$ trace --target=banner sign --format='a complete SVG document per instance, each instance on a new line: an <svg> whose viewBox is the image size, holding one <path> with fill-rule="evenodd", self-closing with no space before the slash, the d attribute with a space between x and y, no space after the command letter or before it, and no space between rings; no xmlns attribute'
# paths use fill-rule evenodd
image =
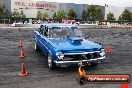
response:
<svg viewBox="0 0 132 88"><path fill-rule="evenodd" d="M130 83L131 79L131 76L126 74L90 74L88 75L78 76L77 78L77 82L81 85L85 84L86 83L109 83L107 84L112 83L119 83L117 84L126 83Z"/></svg>
<svg viewBox="0 0 132 88"><path fill-rule="evenodd" d="M36 7L39 8L56 8L56 5L54 3L40 2L25 2L15 1L14 4L16 7L20 7L23 8L21 7L25 8L23 7L32 8Z"/></svg>

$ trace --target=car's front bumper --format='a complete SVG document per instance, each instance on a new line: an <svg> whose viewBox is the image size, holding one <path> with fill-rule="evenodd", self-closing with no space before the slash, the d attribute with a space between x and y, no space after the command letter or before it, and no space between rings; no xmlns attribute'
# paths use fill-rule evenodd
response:
<svg viewBox="0 0 132 88"><path fill-rule="evenodd" d="M72 65L73 64L77 65L81 63L81 62L86 64L97 63L102 63L100 62L104 61L105 57L101 57L99 58L86 60L82 60L70 61L54 61L56 65Z"/></svg>

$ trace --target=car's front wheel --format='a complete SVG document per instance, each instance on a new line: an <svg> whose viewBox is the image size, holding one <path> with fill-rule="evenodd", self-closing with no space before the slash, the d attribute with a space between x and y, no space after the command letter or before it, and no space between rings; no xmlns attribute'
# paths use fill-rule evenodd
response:
<svg viewBox="0 0 132 88"><path fill-rule="evenodd" d="M55 63L54 63L50 54L48 54L48 59L47 57L48 61L48 68L51 69L55 69L56 67Z"/></svg>

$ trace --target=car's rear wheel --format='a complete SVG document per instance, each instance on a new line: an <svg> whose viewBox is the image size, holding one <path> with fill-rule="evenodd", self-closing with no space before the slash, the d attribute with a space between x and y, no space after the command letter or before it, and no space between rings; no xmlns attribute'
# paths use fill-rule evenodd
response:
<svg viewBox="0 0 132 88"><path fill-rule="evenodd" d="M48 59L47 57L48 61L48 68L51 69L55 69L56 67L55 63L54 63L50 54L48 54Z"/></svg>
<svg viewBox="0 0 132 88"><path fill-rule="evenodd" d="M40 50L37 44L36 43L35 41L34 46L35 51L39 51Z"/></svg>

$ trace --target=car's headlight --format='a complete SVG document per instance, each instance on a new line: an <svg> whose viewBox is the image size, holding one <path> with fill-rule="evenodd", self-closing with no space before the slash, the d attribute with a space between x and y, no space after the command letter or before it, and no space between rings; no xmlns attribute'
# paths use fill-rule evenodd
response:
<svg viewBox="0 0 132 88"><path fill-rule="evenodd" d="M56 54L59 59L63 59L64 55L62 52L60 52L56 53Z"/></svg>
<svg viewBox="0 0 132 88"><path fill-rule="evenodd" d="M105 52L103 48L100 53L100 54L103 58L105 56Z"/></svg>

